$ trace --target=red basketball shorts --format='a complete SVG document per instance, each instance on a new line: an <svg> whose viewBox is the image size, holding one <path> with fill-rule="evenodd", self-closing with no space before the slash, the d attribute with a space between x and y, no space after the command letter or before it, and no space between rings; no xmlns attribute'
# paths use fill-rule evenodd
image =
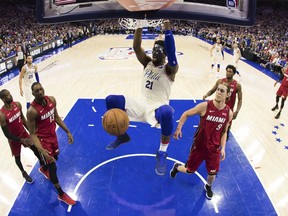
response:
<svg viewBox="0 0 288 216"><path fill-rule="evenodd" d="M21 153L21 145L25 146L23 147L27 147L29 146L22 143L10 140L7 142L9 142L10 148L13 156L19 156ZM26 131L20 136L18 137L22 138L30 138L30 136Z"/></svg>
<svg viewBox="0 0 288 216"><path fill-rule="evenodd" d="M284 99L286 99L288 94L288 87L284 87L281 85L278 90L276 94L278 96L283 96Z"/></svg>
<svg viewBox="0 0 288 216"><path fill-rule="evenodd" d="M219 172L220 162L220 150L212 151L207 150L209 149L200 149L193 145L190 152L187 163L186 164L186 168L187 168L189 172L195 172L199 167L204 160L206 164L206 169L209 174L217 174L215 173Z"/></svg>

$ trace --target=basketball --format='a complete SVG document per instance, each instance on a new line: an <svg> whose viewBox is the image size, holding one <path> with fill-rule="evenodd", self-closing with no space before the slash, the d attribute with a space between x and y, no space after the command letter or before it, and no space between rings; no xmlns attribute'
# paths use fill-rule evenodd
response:
<svg viewBox="0 0 288 216"><path fill-rule="evenodd" d="M103 117L102 121L102 125L105 131L111 135L117 136L122 135L127 131L129 124L129 119L127 115L123 110L116 108L106 111Z"/></svg>

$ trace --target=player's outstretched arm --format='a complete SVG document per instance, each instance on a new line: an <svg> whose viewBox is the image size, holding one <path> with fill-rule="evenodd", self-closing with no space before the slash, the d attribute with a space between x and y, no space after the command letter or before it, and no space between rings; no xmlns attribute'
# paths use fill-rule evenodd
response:
<svg viewBox="0 0 288 216"><path fill-rule="evenodd" d="M220 78L219 80L217 80L215 84L212 88L212 89L208 91L206 95L203 96L203 100L204 100L208 97L212 95L216 90L218 86L221 82Z"/></svg>
<svg viewBox="0 0 288 216"><path fill-rule="evenodd" d="M174 79L179 67L176 56L176 51L174 37L171 30L170 21L168 20L164 20L164 28L165 38L164 43L165 45L166 55L168 59L168 63L166 66L166 71L169 76L174 80Z"/></svg>
<svg viewBox="0 0 288 216"><path fill-rule="evenodd" d="M148 63L152 60L149 56L146 55L145 50L141 47L142 41L142 28L139 28L135 30L133 44L133 48L137 58L140 63L145 67L146 67Z"/></svg>

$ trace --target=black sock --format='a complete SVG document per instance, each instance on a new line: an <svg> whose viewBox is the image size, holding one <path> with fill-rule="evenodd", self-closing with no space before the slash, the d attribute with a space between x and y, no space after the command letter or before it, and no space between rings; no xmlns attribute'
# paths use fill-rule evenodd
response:
<svg viewBox="0 0 288 216"><path fill-rule="evenodd" d="M18 167L22 173L25 172L25 171L21 162L20 156L15 156L15 162Z"/></svg>
<svg viewBox="0 0 288 216"><path fill-rule="evenodd" d="M58 193L58 195L62 196L64 193L64 192L61 187L62 186L57 186L59 187L55 186L56 189Z"/></svg>
<svg viewBox="0 0 288 216"><path fill-rule="evenodd" d="M43 166L45 164L41 156L40 155L39 151L38 150L35 145L31 145L33 146L30 146L30 148L33 152L34 154L38 159L41 166ZM46 169L47 171L47 168Z"/></svg>

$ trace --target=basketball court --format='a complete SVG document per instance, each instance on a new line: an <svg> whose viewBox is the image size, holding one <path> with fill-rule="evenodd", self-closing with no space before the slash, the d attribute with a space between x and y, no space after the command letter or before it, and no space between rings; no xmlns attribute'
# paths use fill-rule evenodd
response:
<svg viewBox="0 0 288 216"><path fill-rule="evenodd" d="M7 141L2 132L0 145L2 150L0 154L1 169L0 202L0 214L14 216L29 215L166 215L284 215L288 210L288 193L287 180L288 172L285 165L288 152L287 107L283 110L281 118L276 120L271 109L275 104L275 94L279 85L273 87L274 81L263 69L254 67L244 60L239 63L240 78L236 74L234 78L241 82L243 94L243 103L237 119L233 122L232 134L227 144L227 159L221 163L220 171L213 186L215 196L211 201L207 200L203 189L206 177L205 167L203 163L196 174L190 175L179 173L175 179L171 179L168 172L176 161L185 163L199 119L199 117L192 117L183 128L183 137L180 141L172 140L168 149L167 172L164 176L158 176L155 172L155 154L158 149L160 130L141 123L130 122L128 132L132 139L129 143L121 145L118 149L111 151L105 149L106 145L115 139L104 131L101 125L102 117L106 110L104 98L110 94L122 94L136 97L140 96L141 73L143 69L132 51L131 35L103 35L93 37L51 56L43 61L35 60L40 70L39 77L47 95L56 96L58 112L74 135L74 144L69 146L66 135L61 129L57 130L61 152L57 163L59 180L64 190L78 200L74 207L58 202L56 193L51 183L38 172L39 165L31 151L22 148L22 161L25 169L30 172L35 182L31 185L25 183L11 156ZM174 129L183 111L195 106L216 82L216 71L210 72L210 44L191 36L175 36L177 55L180 68L172 88L171 105L175 110ZM9 90L16 101L26 104L24 100L19 94L18 76L0 87ZM225 67L232 62L232 56L225 52L225 60L221 67L221 77L225 77ZM150 53L154 41L154 37L147 37L141 45Z"/></svg>

